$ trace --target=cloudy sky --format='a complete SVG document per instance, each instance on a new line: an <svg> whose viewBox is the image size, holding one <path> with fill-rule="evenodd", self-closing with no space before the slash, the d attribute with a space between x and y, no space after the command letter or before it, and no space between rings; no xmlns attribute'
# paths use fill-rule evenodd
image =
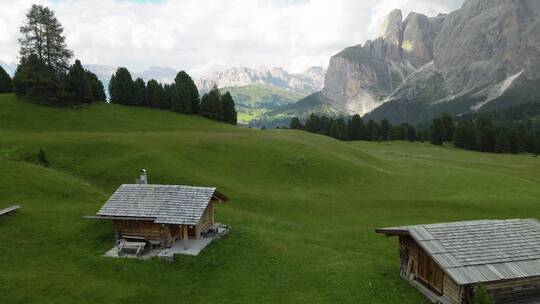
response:
<svg viewBox="0 0 540 304"><path fill-rule="evenodd" d="M331 55L348 46L359 44L377 36L378 28L386 14L396 7L402 9L405 15L412 10L430 15L448 12L460 7L464 0L227 0L19 0L0 0L0 62L13 63L17 61L19 28L23 21L26 10L34 3L41 3L52 8L63 25L69 46L84 64L99 64L117 66L126 66L134 71L141 71L150 66L164 66L186 70L197 76L212 71L234 66L255 66L283 67L291 71L298 72L315 65L326 66Z"/></svg>

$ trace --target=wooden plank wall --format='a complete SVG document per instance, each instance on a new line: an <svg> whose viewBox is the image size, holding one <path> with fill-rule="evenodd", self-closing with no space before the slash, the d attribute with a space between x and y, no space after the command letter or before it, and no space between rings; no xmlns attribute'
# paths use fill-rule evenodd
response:
<svg viewBox="0 0 540 304"><path fill-rule="evenodd" d="M159 242L165 247L170 247L173 242L173 238L171 234L171 231L167 225L163 226L161 224L157 224L150 221L121 220L114 220L113 223L115 230L117 238L121 238L124 236L129 236L144 237L146 240Z"/></svg>
<svg viewBox="0 0 540 304"><path fill-rule="evenodd" d="M513 301L515 302L520 301L526 302L528 299L533 304L533 300L540 301L540 278L531 278L529 279L507 281L495 283L485 284L488 293L492 296L496 303L507 303Z"/></svg>

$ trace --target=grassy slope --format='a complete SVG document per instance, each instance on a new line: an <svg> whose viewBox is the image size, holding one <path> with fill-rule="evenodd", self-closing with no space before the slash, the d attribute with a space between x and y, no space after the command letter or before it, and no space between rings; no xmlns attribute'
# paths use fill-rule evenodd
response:
<svg viewBox="0 0 540 304"><path fill-rule="evenodd" d="M19 214L0 220L0 300L7 303L111 302L118 303L175 302L185 300L190 303L359 303L422 303L423 299L413 288L397 277L397 240L374 235L373 227L478 218L540 217L540 159L529 156L492 155L407 143L344 143L302 132L279 130L260 131L230 127L198 118L161 111L102 104L76 110L48 108L15 100L12 95L0 95L0 164L5 171L0 177L0 208L15 202L24 206ZM156 183L215 185L232 198L230 204L217 207L216 219L231 225L232 230L225 240L213 244L197 257L178 257L174 263L110 259L99 256L112 246L113 234L109 223L80 220L81 215L93 214L120 183L132 181L142 167L148 169L150 181ZM36 153L39 148L46 150L52 168L45 168L19 160Z"/></svg>

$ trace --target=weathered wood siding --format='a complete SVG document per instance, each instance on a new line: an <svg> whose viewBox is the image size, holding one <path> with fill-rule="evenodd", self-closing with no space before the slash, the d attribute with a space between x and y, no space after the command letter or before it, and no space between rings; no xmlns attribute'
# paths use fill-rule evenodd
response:
<svg viewBox="0 0 540 304"><path fill-rule="evenodd" d="M205 230L214 224L214 204L211 200L202 215L198 227L199 231L201 232Z"/></svg>
<svg viewBox="0 0 540 304"><path fill-rule="evenodd" d="M540 278L529 278L531 279L516 280L494 283L484 284L488 292L493 298L497 304L501 304L520 301L526 302L528 300L532 303L538 303L532 300L540 301Z"/></svg>
<svg viewBox="0 0 540 304"><path fill-rule="evenodd" d="M422 249L410 236L399 236L400 250L400 275L408 280L414 280L417 278L418 274L419 256ZM439 299L442 303L453 304L460 304L462 301L462 295L461 288L454 283L448 276L444 275L443 280L443 288L442 295L440 295Z"/></svg>
<svg viewBox="0 0 540 304"><path fill-rule="evenodd" d="M151 241L160 242L162 246L166 247L170 247L173 243L173 236L170 227L166 225L157 224L150 221L124 220L114 220L113 223L115 230L116 238L119 239L125 236L144 237L146 240Z"/></svg>

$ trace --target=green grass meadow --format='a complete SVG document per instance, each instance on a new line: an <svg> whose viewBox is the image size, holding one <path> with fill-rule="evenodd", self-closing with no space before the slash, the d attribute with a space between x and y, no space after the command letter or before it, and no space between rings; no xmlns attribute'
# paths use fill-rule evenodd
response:
<svg viewBox="0 0 540 304"><path fill-rule="evenodd" d="M0 218L0 303L427 303L418 291L399 278L397 240L373 233L376 227L463 220L540 217L540 159L529 155L497 155L472 152L418 143L347 143L304 132L288 130L261 130L238 128L196 117L157 110L106 104L99 104L73 109L46 107L19 100L8 93L0 96L0 209L18 203L23 207L16 215ZM81 216L94 214L120 184L134 182L141 168L147 168L150 183L215 186L232 199L216 209L216 220L229 225L232 229L225 239L213 243L197 257L180 256L172 263L159 260L145 261L105 258L100 255L112 247L114 240L112 225L105 221L83 220ZM44 150L50 163L48 169L34 162L39 149Z"/></svg>

